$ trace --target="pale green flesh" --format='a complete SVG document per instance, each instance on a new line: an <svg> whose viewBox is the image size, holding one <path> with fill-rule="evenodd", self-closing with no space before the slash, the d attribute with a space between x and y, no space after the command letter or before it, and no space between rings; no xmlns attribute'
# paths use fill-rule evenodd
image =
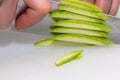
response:
<svg viewBox="0 0 120 80"><path fill-rule="evenodd" d="M82 58L83 58L83 56L79 56L81 55L77 56L74 60L78 60Z"/></svg>
<svg viewBox="0 0 120 80"><path fill-rule="evenodd" d="M57 40L69 42L81 43L88 44L101 45L108 45L113 44L113 42L105 38L95 37L82 35L76 34L63 34L55 36L52 38L55 40Z"/></svg>
<svg viewBox="0 0 120 80"><path fill-rule="evenodd" d="M91 22L84 21L76 20L62 20L64 21L60 21L55 23L51 26L52 27L50 28L59 26L66 27L79 28L86 29L95 30L106 31L110 31L113 29L109 26L104 24L99 24Z"/></svg>
<svg viewBox="0 0 120 80"><path fill-rule="evenodd" d="M61 3L64 4L73 6L84 9L88 10L92 10L95 11L89 7L85 5L80 4L74 1L61 0Z"/></svg>
<svg viewBox="0 0 120 80"><path fill-rule="evenodd" d="M105 20L108 19L109 19L109 17L105 15L104 16L102 15L103 13L100 14L103 16L98 16L101 15L93 11L90 11L78 8L73 6L65 5L59 5L58 9L61 10L63 10L71 12L78 14L79 14L92 17Z"/></svg>
<svg viewBox="0 0 120 80"><path fill-rule="evenodd" d="M67 45L68 42L69 45L67 46L72 45L77 45L75 44L80 45L90 45L88 46L92 45L90 46L95 45L109 45L113 44L113 42L105 38L97 37L83 35L75 34L60 34L62 35L57 35L47 39L39 41L33 44L37 46L44 45L50 45L55 44L53 43L57 40L59 44L63 43L61 44L64 45L62 44ZM62 41L64 42L61 42ZM59 43L60 42L62 43ZM72 43L69 43L70 42ZM78 43L80 44L77 44Z"/></svg>
<svg viewBox="0 0 120 80"><path fill-rule="evenodd" d="M67 19L81 20L87 21L100 23L104 23L104 21L100 19L90 17L82 15L77 14L75 13L64 11L57 11L50 14L50 16L54 18Z"/></svg>
<svg viewBox="0 0 120 80"><path fill-rule="evenodd" d="M97 14L91 11L89 11L82 9L77 8L72 6L68 6L60 5L59 8L59 10L63 10L71 12L78 14L79 14L92 17L99 18L101 17L97 16Z"/></svg>
<svg viewBox="0 0 120 80"><path fill-rule="evenodd" d="M75 5L75 3L81 5L88 7L94 11L98 12L102 12L102 10L98 7L89 3L85 2L81 0L82 1L78 0L61 0L61 2L66 3L70 2L69 3L69 4L72 3L70 4L74 3ZM77 6L77 5L76 4L76 6ZM79 6L78 5L78 7L79 7Z"/></svg>
<svg viewBox="0 0 120 80"><path fill-rule="evenodd" d="M45 45L49 45L53 43L55 41L53 39L49 38L47 39L41 40L37 42L34 43L35 46Z"/></svg>
<svg viewBox="0 0 120 80"><path fill-rule="evenodd" d="M84 51L82 50L75 50L77 51L73 51L69 53L64 55L56 60L55 64L57 65L55 66L60 66L71 61L75 59L79 56L80 56L80 54Z"/></svg>
<svg viewBox="0 0 120 80"><path fill-rule="evenodd" d="M54 46L95 46L93 44L89 44L79 43L80 44L73 42L69 42L63 41L53 40L55 41L51 44L49 45Z"/></svg>
<svg viewBox="0 0 120 80"><path fill-rule="evenodd" d="M71 28L61 27L57 27L59 28L54 28L50 30L50 32L55 33L71 33L78 34L89 35L94 36L107 37L109 34L105 32L96 31L90 30L81 29Z"/></svg>

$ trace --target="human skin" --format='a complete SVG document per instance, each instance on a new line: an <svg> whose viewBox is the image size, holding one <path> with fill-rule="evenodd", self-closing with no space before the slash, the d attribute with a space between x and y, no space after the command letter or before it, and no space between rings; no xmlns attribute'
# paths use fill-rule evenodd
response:
<svg viewBox="0 0 120 80"><path fill-rule="evenodd" d="M45 17L45 16L49 11L51 7L51 5L50 0L24 0L24 1L27 6L27 8L25 8L24 12L23 12L18 16L16 17L15 24L15 28L18 30L25 29L37 23ZM0 0L0 29L4 29L9 27L12 21L15 17L16 15L16 11L18 3L18 0Z"/></svg>
<svg viewBox="0 0 120 80"><path fill-rule="evenodd" d="M89 2L94 4L102 9L104 13L111 15L114 15L112 16L116 15L117 12L120 4L120 0L85 0L83 1Z"/></svg>

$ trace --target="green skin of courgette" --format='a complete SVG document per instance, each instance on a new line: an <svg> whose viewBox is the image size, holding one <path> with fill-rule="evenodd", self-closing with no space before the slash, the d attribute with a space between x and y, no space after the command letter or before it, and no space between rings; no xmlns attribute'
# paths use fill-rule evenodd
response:
<svg viewBox="0 0 120 80"><path fill-rule="evenodd" d="M106 38L99 37L95 37L91 36L76 34L59 34L61 35L57 35L47 39L38 41L39 42L35 42L34 45L38 46L43 45L51 45L54 41L58 40L56 41L61 41L68 42L77 43L82 44L80 43L85 44L89 44L90 47L90 43L92 45L107 45L105 46L110 45L114 43Z"/></svg>
<svg viewBox="0 0 120 80"><path fill-rule="evenodd" d="M41 40L34 43L33 45L37 46L44 45L50 45L55 41L51 38L49 38L47 39Z"/></svg>
<svg viewBox="0 0 120 80"><path fill-rule="evenodd" d="M56 26L68 27L75 28L88 29L93 30L106 31L110 31L113 29L111 27L105 24L101 24L92 22L77 20L65 20L57 22L56 22L52 24L51 28L58 27Z"/></svg>
<svg viewBox="0 0 120 80"><path fill-rule="evenodd" d="M96 12L83 9L78 8L73 6L67 5L59 5L58 9L61 10L72 12L74 13L83 15L92 17L100 19L107 20L109 19L109 17L103 13L96 13Z"/></svg>
<svg viewBox="0 0 120 80"><path fill-rule="evenodd" d="M61 2L62 3L74 6L79 7L86 9L92 10L98 12L102 12L102 10L98 7L89 3L85 2L81 0L82 1L78 0L60 0ZM80 6L81 5L83 6Z"/></svg>
<svg viewBox="0 0 120 80"><path fill-rule="evenodd" d="M69 53L62 56L55 61L56 66L60 66L69 62L76 59L77 57L77 59L83 57L79 55L84 51L82 50L76 50L74 51L73 51Z"/></svg>
<svg viewBox="0 0 120 80"><path fill-rule="evenodd" d="M109 45L114 44L112 41L106 38L98 37L89 36L85 35L75 34L60 34L62 35L57 35L52 38L55 40L64 41L69 42L82 43L87 44L100 45L104 45L108 46Z"/></svg>
<svg viewBox="0 0 120 80"><path fill-rule="evenodd" d="M35 42L33 45L38 46L50 46L48 45L55 46L96 46L92 44L78 43L80 44L73 42L60 41L52 39L54 37L51 37L49 38Z"/></svg>
<svg viewBox="0 0 120 80"><path fill-rule="evenodd" d="M65 19L70 19L77 20L81 20L93 22L99 23L103 23L105 22L101 19L99 19L91 17L78 14L66 11L62 11L58 10L60 11L55 11L51 12L50 16L56 21L61 21Z"/></svg>
<svg viewBox="0 0 120 80"><path fill-rule="evenodd" d="M100 31L89 30L81 29L72 28L60 27L56 27L58 28L53 28L49 31L52 33L59 33L57 34L63 33L67 33L80 34L92 36L104 37L108 37L110 35L106 32Z"/></svg>

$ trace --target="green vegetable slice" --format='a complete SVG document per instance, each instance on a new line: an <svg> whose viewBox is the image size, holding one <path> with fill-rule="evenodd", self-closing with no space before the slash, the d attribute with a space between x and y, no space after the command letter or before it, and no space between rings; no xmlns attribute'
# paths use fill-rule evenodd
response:
<svg viewBox="0 0 120 80"><path fill-rule="evenodd" d="M75 13L83 15L92 17L105 20L109 19L110 18L106 15L102 15L105 13L100 13L100 14L93 11L91 11L83 9L78 8L73 6L67 5L59 5L58 9L61 10L63 10ZM101 15L103 16L100 16Z"/></svg>
<svg viewBox="0 0 120 80"><path fill-rule="evenodd" d="M76 50L74 51L73 51L65 55L64 55L56 60L55 62L56 66L60 66L69 62L75 59L79 56L80 56L80 54L84 51L82 50Z"/></svg>
<svg viewBox="0 0 120 80"><path fill-rule="evenodd" d="M58 19L54 21L59 21L59 19L64 20L64 19L68 19L81 20L93 22L100 23L104 23L104 21L103 20L91 17L78 14L66 11L53 11L55 12L51 12L50 16L55 19Z"/></svg>
<svg viewBox="0 0 120 80"><path fill-rule="evenodd" d="M52 20L56 22L66 20L61 18L56 18L52 17Z"/></svg>
<svg viewBox="0 0 120 80"><path fill-rule="evenodd" d="M58 9L55 10L50 12L50 14L51 18L56 22L51 25L51 29L50 31L53 35L54 33L53 37L43 40L39 41L33 44L37 46L42 45L50 45L56 42L60 42L64 44L65 43L71 44L72 43L76 45L76 44L85 45L109 45L113 44L113 42L106 38L109 36L108 31L110 31L113 29L110 26L105 24L105 20L109 19L109 17L105 14L103 13L101 9L94 5L83 1L77 0L61 0L61 4L59 4Z"/></svg>
<svg viewBox="0 0 120 80"><path fill-rule="evenodd" d="M52 39L52 37L50 38L38 41L33 44L36 46L50 46L48 45L56 46L93 46L95 45L88 44L78 43L80 44L72 42L68 42L60 41Z"/></svg>
<svg viewBox="0 0 120 80"><path fill-rule="evenodd" d="M99 31L89 30L81 29L71 28L61 27L57 27L50 30L50 32L54 33L59 33L57 34L62 33L67 33L80 34L93 36L104 37L108 37L110 35L106 32Z"/></svg>
<svg viewBox="0 0 120 80"><path fill-rule="evenodd" d="M102 10L101 9L97 7L92 5L92 9L91 6L91 4L81 1L68 0L61 0L61 2L62 4L74 6L80 8L88 10L90 10L98 12L102 12ZM94 9L93 10L93 8L94 8Z"/></svg>
<svg viewBox="0 0 120 80"><path fill-rule="evenodd" d="M53 43L55 41L51 38L49 38L47 39L41 40L34 43L35 46L45 45L49 45Z"/></svg>
<svg viewBox="0 0 120 80"><path fill-rule="evenodd" d="M75 28L88 29L93 30L106 31L110 31L113 29L109 26L104 24L102 24L91 22L79 20L65 20L57 22L56 22L52 24L51 28L58 27L56 26L68 27Z"/></svg>
<svg viewBox="0 0 120 80"><path fill-rule="evenodd" d="M83 7L84 5L84 9L89 9L87 8L94 10L92 11L101 12L103 11L98 7L92 4L85 2L81 0L82 1L78 0L61 0L61 4L62 3L68 4L73 6L80 7L78 6ZM83 6L80 6L81 5ZM86 7L85 8L85 6L86 6Z"/></svg>
<svg viewBox="0 0 120 80"><path fill-rule="evenodd" d="M54 46L95 46L93 44L89 44L79 43L80 44L73 42L69 42L63 41L53 40L55 41L51 44L49 45Z"/></svg>
<svg viewBox="0 0 120 80"><path fill-rule="evenodd" d="M96 37L84 35L76 34L60 34L62 35L57 35L52 38L55 40L64 41L69 42L82 43L87 44L100 45L110 45L114 43L110 40L105 38L100 37Z"/></svg>

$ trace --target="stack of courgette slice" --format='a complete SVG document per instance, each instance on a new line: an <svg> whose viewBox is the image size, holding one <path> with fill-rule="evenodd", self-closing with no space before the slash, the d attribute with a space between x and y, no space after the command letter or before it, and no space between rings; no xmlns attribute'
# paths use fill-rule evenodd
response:
<svg viewBox="0 0 120 80"><path fill-rule="evenodd" d="M34 45L49 45L55 42L56 41L69 42L69 44L74 43L81 44L98 45L110 45L114 43L112 41L108 39L109 35L109 33L112 29L109 25L105 24L105 21L109 19L109 17L107 15L103 13L101 9L92 4L78 0L61 0L61 2L56 10L50 12L51 19L52 18L55 22L51 25L50 30L50 31L53 35L52 37L38 42L34 43Z"/></svg>

